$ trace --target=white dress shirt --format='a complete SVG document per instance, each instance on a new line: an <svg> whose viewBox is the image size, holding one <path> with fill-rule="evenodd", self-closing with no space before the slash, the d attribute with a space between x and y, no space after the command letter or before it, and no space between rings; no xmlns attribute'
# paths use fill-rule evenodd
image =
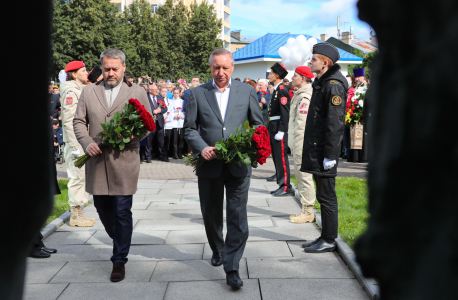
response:
<svg viewBox="0 0 458 300"><path fill-rule="evenodd" d="M109 86L106 84L105 85L105 90L108 107L111 108L119 92L123 82L122 80L117 86L113 87Z"/></svg>
<svg viewBox="0 0 458 300"><path fill-rule="evenodd" d="M231 85L231 78L229 82L229 83L225 88L224 92L217 86L214 80L213 81L213 85L215 93L216 98L220 109L223 122L225 121L225 117L229 98Z"/></svg>
<svg viewBox="0 0 458 300"><path fill-rule="evenodd" d="M278 90L277 89L282 82L278 83L275 87L274 85L274 90Z"/></svg>

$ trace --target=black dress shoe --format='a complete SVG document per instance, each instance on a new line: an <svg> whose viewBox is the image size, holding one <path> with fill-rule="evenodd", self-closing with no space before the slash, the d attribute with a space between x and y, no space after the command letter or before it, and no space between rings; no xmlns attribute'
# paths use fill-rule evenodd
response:
<svg viewBox="0 0 458 300"><path fill-rule="evenodd" d="M29 255L29 257L36 258L49 258L51 255L50 254L45 252L40 249L41 250L37 250L33 252Z"/></svg>
<svg viewBox="0 0 458 300"><path fill-rule="evenodd" d="M152 163L151 158L147 158L146 161L146 163L151 163L151 161Z"/></svg>
<svg viewBox="0 0 458 300"><path fill-rule="evenodd" d="M166 157L162 157L164 158L160 158L160 160L166 162L170 162L170 160Z"/></svg>
<svg viewBox="0 0 458 300"><path fill-rule="evenodd" d="M325 239L320 239L317 243L309 247L306 247L304 251L308 253L316 253L331 252L335 250L336 246L336 242L329 243L324 240Z"/></svg>
<svg viewBox="0 0 458 300"><path fill-rule="evenodd" d="M183 159L183 155L181 154L179 154L178 157L178 159Z"/></svg>
<svg viewBox="0 0 458 300"><path fill-rule="evenodd" d="M43 250L45 252L50 253L52 254L57 252L57 250L52 248L48 248L44 246L40 249Z"/></svg>
<svg viewBox="0 0 458 300"><path fill-rule="evenodd" d="M113 264L113 268L112 273L110 277L110 280L113 282L117 282L122 281L125 277L125 267L124 263L120 262L114 262Z"/></svg>
<svg viewBox="0 0 458 300"><path fill-rule="evenodd" d="M302 244L302 248L306 248L314 245L319 242L319 241L321 238L321 237L311 242Z"/></svg>
<svg viewBox="0 0 458 300"><path fill-rule="evenodd" d="M223 263L223 259L221 254L219 253L213 253L211 260L211 262L212 266L216 266L214 267L221 266Z"/></svg>
<svg viewBox="0 0 458 300"><path fill-rule="evenodd" d="M178 157L179 156L175 155L174 154L173 159L178 159Z"/></svg>
<svg viewBox="0 0 458 300"><path fill-rule="evenodd" d="M267 181L277 181L277 177L276 174L272 176L267 178Z"/></svg>
<svg viewBox="0 0 458 300"><path fill-rule="evenodd" d="M281 188L278 189L270 192L272 194L273 194L281 190Z"/></svg>
<svg viewBox="0 0 458 300"><path fill-rule="evenodd" d="M272 195L276 197L289 196L293 196L294 194L292 189L286 190L286 193L283 189L279 189L278 191L272 194Z"/></svg>
<svg viewBox="0 0 458 300"><path fill-rule="evenodd" d="M238 289L242 287L243 285L243 281L241 280L237 271L231 271L226 274L227 284L233 288L234 289Z"/></svg>

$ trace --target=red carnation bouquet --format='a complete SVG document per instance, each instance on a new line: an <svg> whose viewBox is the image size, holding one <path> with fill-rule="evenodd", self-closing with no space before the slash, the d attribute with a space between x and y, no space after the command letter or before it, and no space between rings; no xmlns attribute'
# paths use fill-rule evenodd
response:
<svg viewBox="0 0 458 300"><path fill-rule="evenodd" d="M111 120L101 125L104 130L97 135L102 136L102 142L97 145L101 149L111 146L114 149L124 150L126 144L131 142L130 137L135 136L143 137L148 131L155 131L156 126L152 116L138 100L131 98L128 104L125 104L123 108L122 113L116 112ZM75 159L75 166L80 168L92 157L86 154L85 154Z"/></svg>
<svg viewBox="0 0 458 300"><path fill-rule="evenodd" d="M215 144L217 159L222 160L226 163L233 163L239 166L243 165L250 166L257 168L259 164L264 164L271 153L270 141L267 128L264 126L260 126L255 129L249 127L249 123L247 120L243 127L237 128L235 132L230 135L226 141L222 141ZM196 158L190 157L184 158L186 165L194 165L194 171L207 160L200 156Z"/></svg>

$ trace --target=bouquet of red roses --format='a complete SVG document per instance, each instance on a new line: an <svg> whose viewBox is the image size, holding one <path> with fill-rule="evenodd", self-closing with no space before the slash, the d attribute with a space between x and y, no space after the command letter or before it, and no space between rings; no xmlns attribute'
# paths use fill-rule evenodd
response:
<svg viewBox="0 0 458 300"><path fill-rule="evenodd" d="M119 150L123 150L126 144L131 141L130 137L135 136L144 136L149 131L155 131L156 126L151 115L140 102L136 99L131 98L128 104L124 105L122 113L116 112L111 120L101 125L104 130L97 135L102 136L102 143L97 144L100 149L110 146L114 149L119 148ZM86 154L85 154L75 159L75 166L80 168L92 157Z"/></svg>
<svg viewBox="0 0 458 300"><path fill-rule="evenodd" d="M222 141L215 144L217 159L222 160L226 163L233 163L240 166L243 164L247 166L252 166L253 168L257 168L259 164L264 164L271 153L270 141L267 128L264 126L260 126L255 129L249 127L249 123L247 120L243 127L241 125L235 132L230 135L226 141ZM194 165L194 171L207 160L200 156L196 158L190 157L184 158L186 165Z"/></svg>

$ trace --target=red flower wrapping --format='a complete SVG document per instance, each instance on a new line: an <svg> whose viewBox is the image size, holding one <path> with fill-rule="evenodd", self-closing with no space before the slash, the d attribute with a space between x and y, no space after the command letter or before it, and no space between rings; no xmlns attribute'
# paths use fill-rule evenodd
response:
<svg viewBox="0 0 458 300"><path fill-rule="evenodd" d="M270 156L271 152L270 141L267 128L264 126L260 126L258 127L257 127L254 134L253 135L252 139L257 149L257 154L258 156L256 160L261 165L265 163L268 156Z"/></svg>

